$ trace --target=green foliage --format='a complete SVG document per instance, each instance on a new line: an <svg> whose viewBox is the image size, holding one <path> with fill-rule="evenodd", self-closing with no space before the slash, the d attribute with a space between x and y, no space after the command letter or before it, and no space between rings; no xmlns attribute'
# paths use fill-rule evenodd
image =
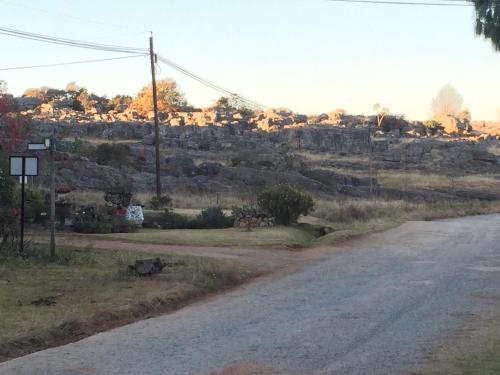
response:
<svg viewBox="0 0 500 375"><path fill-rule="evenodd" d="M112 215L109 210L103 209L98 210L92 207L87 207L76 215L73 224L73 231L80 233L96 234L117 233L129 233L137 231L136 226L126 220L126 218Z"/></svg>
<svg viewBox="0 0 500 375"><path fill-rule="evenodd" d="M434 120L427 120L423 122L423 126L428 129L430 130L434 130L439 128L441 126L439 122Z"/></svg>
<svg viewBox="0 0 500 375"><path fill-rule="evenodd" d="M32 219L36 221L40 221L43 220L42 213L48 213L49 208L44 195L39 189L35 189L25 191L25 215L26 219Z"/></svg>
<svg viewBox="0 0 500 375"><path fill-rule="evenodd" d="M158 225L163 229L193 229L197 227L195 220L191 220L187 217L183 215L179 214L167 209L162 215L157 218Z"/></svg>
<svg viewBox="0 0 500 375"><path fill-rule="evenodd" d="M8 241L14 241L17 236L17 222L13 210L16 206L18 201L16 187L13 179L8 176L8 170L7 163L0 149L0 250L4 247L8 245Z"/></svg>
<svg viewBox="0 0 500 375"><path fill-rule="evenodd" d="M169 209L167 209L160 215L146 216L143 225L146 228L155 228L160 227L163 229L206 229L227 228L233 226L234 220L232 216L226 216L222 210L218 207L209 207L201 212L196 218L192 219L184 215L176 213Z"/></svg>
<svg viewBox="0 0 500 375"><path fill-rule="evenodd" d="M476 12L476 34L481 35L488 39L490 39L496 51L500 50L500 5L498 0L473 0Z"/></svg>
<svg viewBox="0 0 500 375"><path fill-rule="evenodd" d="M382 124L382 128L385 133L389 132L393 130L401 130L406 126L408 125L408 121L406 120L404 116L386 115L383 120Z"/></svg>
<svg viewBox="0 0 500 375"><path fill-rule="evenodd" d="M98 145L95 151L95 157L97 163L103 165L120 166L121 164L125 164L130 154L130 148L127 144L105 143Z"/></svg>
<svg viewBox="0 0 500 375"><path fill-rule="evenodd" d="M278 224L287 225L296 222L300 215L306 215L313 210L314 204L312 197L309 194L298 191L287 185L280 184L266 189L258 196L258 203L260 207L268 211L273 216L274 216Z"/></svg>
<svg viewBox="0 0 500 375"><path fill-rule="evenodd" d="M198 220L201 228L209 229L224 228L233 227L234 218L226 216L222 209L219 207L210 207L200 212L202 213L198 216Z"/></svg>
<svg viewBox="0 0 500 375"><path fill-rule="evenodd" d="M159 197L155 196L150 200L150 207L156 210L160 209L164 209L172 205L172 199L167 195L163 195Z"/></svg>
<svg viewBox="0 0 500 375"><path fill-rule="evenodd" d="M432 120L427 120L423 122L423 125L428 132L427 133L435 134L441 127L441 125L438 121Z"/></svg>

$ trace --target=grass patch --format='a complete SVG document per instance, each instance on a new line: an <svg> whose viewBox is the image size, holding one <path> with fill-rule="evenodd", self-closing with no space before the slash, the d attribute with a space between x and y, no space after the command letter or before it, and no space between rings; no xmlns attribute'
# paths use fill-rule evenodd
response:
<svg viewBox="0 0 500 375"><path fill-rule="evenodd" d="M500 201L489 202L481 201L450 202L446 201L434 203L415 203L399 200L393 201L358 199L349 199L334 201L319 201L314 215L333 227L335 231L317 239L312 243L320 245L330 244L357 236L394 227L406 221L417 220L422 220L426 221L464 216L496 213L500 212Z"/></svg>
<svg viewBox="0 0 500 375"><path fill-rule="evenodd" d="M456 362L447 369L446 374L453 375L496 375L500 374L500 340L497 340L489 349L483 352L474 354L470 356L454 361Z"/></svg>
<svg viewBox="0 0 500 375"><path fill-rule="evenodd" d="M155 277L139 278L127 272L127 265L139 258L145 258L149 255L125 251L58 248L58 259L50 260L46 257L26 258L0 257L0 360L25 354L29 352L90 335L96 332L168 311L180 306L188 300L216 290L238 284L251 275L231 262L200 257L167 255L161 255L167 264L163 272Z"/></svg>
<svg viewBox="0 0 500 375"><path fill-rule="evenodd" d="M214 229L199 229L165 230L145 229L141 230L137 233L128 233L104 235L99 235L99 238L110 239L118 239L132 242L171 245L202 246L225 247L265 247L298 248L307 246L315 237L313 232L300 227L291 227L277 226L270 228L255 228L250 231L240 228Z"/></svg>

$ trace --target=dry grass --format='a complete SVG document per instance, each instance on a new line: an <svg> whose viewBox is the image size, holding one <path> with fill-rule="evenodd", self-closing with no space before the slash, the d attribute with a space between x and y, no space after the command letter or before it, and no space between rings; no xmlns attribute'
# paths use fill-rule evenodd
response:
<svg viewBox="0 0 500 375"><path fill-rule="evenodd" d="M225 261L201 257L166 255L160 256L167 262L167 267L162 274L149 278L138 278L127 272L127 265L139 258L155 257L151 255L124 251L84 249L62 249L58 249L59 257L54 261L36 258L21 259L12 257L0 257L0 358L23 354L31 348L42 348L56 339L67 339L66 335L72 335L71 328L89 324L100 330L107 329L106 324L101 328L103 322L112 325L122 318L129 321L170 309L185 300L242 282L249 274L234 264Z"/></svg>
<svg viewBox="0 0 500 375"><path fill-rule="evenodd" d="M489 193L500 193L500 176L491 174L492 175L485 174L469 175L451 178L443 175L425 173L407 172L380 171L377 176L378 181L383 187L403 190L412 189L450 190L453 189L475 191Z"/></svg>
<svg viewBox="0 0 500 375"><path fill-rule="evenodd" d="M317 203L317 208L313 215L329 223L336 231L313 241L313 244L319 244L326 245L375 231L384 230L398 225L409 220L431 220L482 214L500 213L500 201L491 202L475 201L459 202L419 203L412 203L405 201L392 201L357 199L348 199L337 201L321 201Z"/></svg>
<svg viewBox="0 0 500 375"><path fill-rule="evenodd" d="M450 187L450 179L446 176L435 174L429 174L410 172L404 173L406 172L386 171L385 170L377 172L377 177L378 181L383 187L403 190L408 189L446 189Z"/></svg>

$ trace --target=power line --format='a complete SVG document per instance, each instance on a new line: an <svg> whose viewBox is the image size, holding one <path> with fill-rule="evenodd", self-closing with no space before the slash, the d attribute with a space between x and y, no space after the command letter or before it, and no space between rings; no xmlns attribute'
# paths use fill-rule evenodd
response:
<svg viewBox="0 0 500 375"><path fill-rule="evenodd" d="M169 59L166 58L160 55L157 55L159 61L189 77L225 95L227 95L237 100L242 102L251 108L256 109L266 108L268 107L238 94L214 82L202 77L197 74L192 72Z"/></svg>
<svg viewBox="0 0 500 375"><path fill-rule="evenodd" d="M73 47L90 49L113 52L132 53L136 54L147 53L147 49L107 44L103 44L56 37L22 31L3 27L0 27L0 35L5 35L20 38L61 45Z"/></svg>
<svg viewBox="0 0 500 375"><path fill-rule="evenodd" d="M91 19L78 17L72 14L65 13L52 9L48 10L43 8L36 7L7 0L0 0L2 2L10 6L14 7L23 8L40 12L53 15L57 15L61 16L65 18L69 18L83 22L92 23L114 28L126 29L130 30L130 26L124 25L120 25L102 22L98 20ZM146 32L145 30L140 32Z"/></svg>
<svg viewBox="0 0 500 375"><path fill-rule="evenodd" d="M107 58L88 60L75 61L71 62L67 62L47 64L27 66L14 67L0 68L0 71L7 71L40 68L53 67L57 66L72 65L88 63L92 63L99 62L116 60L127 59L145 56L145 54L140 54L138 55L128 56L124 56L111 58Z"/></svg>
<svg viewBox="0 0 500 375"><path fill-rule="evenodd" d="M20 38L61 45L78 48L84 48L104 51L128 53L134 54L135 56L149 54L149 50L132 47L121 46L95 43L50 36L46 35L33 33L2 27L0 27L0 35L5 35ZM160 55L157 55L158 60L187 76L213 89L231 97L236 100L241 102L251 108L258 109L268 107L233 92L214 82L202 77L199 75ZM35 66L6 68L0 70L7 70L24 69L53 66L62 65L69 65L90 62L104 61L108 59L101 60L91 60Z"/></svg>
<svg viewBox="0 0 500 375"><path fill-rule="evenodd" d="M423 6L441 6L464 7L469 7L474 5L468 1L464 0L464 3L460 3L456 0L443 0L446 1L456 1L456 3L435 2L405 1L396 1L374 0L327 0L325 1L334 2L359 3L370 4L396 5L400 5Z"/></svg>

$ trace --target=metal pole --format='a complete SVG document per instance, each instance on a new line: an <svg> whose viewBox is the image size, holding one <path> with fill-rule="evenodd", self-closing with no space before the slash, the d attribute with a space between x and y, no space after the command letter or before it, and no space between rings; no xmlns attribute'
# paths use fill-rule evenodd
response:
<svg viewBox="0 0 500 375"><path fill-rule="evenodd" d="M23 155L22 160L22 174L21 179L22 177L21 186L21 208L20 229L20 254L22 255L24 252L24 229L25 207L25 173L26 173L25 169L26 165L25 161L25 157Z"/></svg>
<svg viewBox="0 0 500 375"><path fill-rule="evenodd" d="M153 104L154 115L155 131L155 140L156 174L156 196L159 198L161 195L161 189L160 166L160 147L159 124L158 116L157 93L155 72L155 68L156 56L154 52L153 41L153 36L151 35L149 39L150 49L150 57L152 80Z"/></svg>
<svg viewBox="0 0 500 375"><path fill-rule="evenodd" d="M54 134L56 129L54 128L52 137L50 141L50 256L53 257L55 256L55 164L54 160L55 146L55 139Z"/></svg>

